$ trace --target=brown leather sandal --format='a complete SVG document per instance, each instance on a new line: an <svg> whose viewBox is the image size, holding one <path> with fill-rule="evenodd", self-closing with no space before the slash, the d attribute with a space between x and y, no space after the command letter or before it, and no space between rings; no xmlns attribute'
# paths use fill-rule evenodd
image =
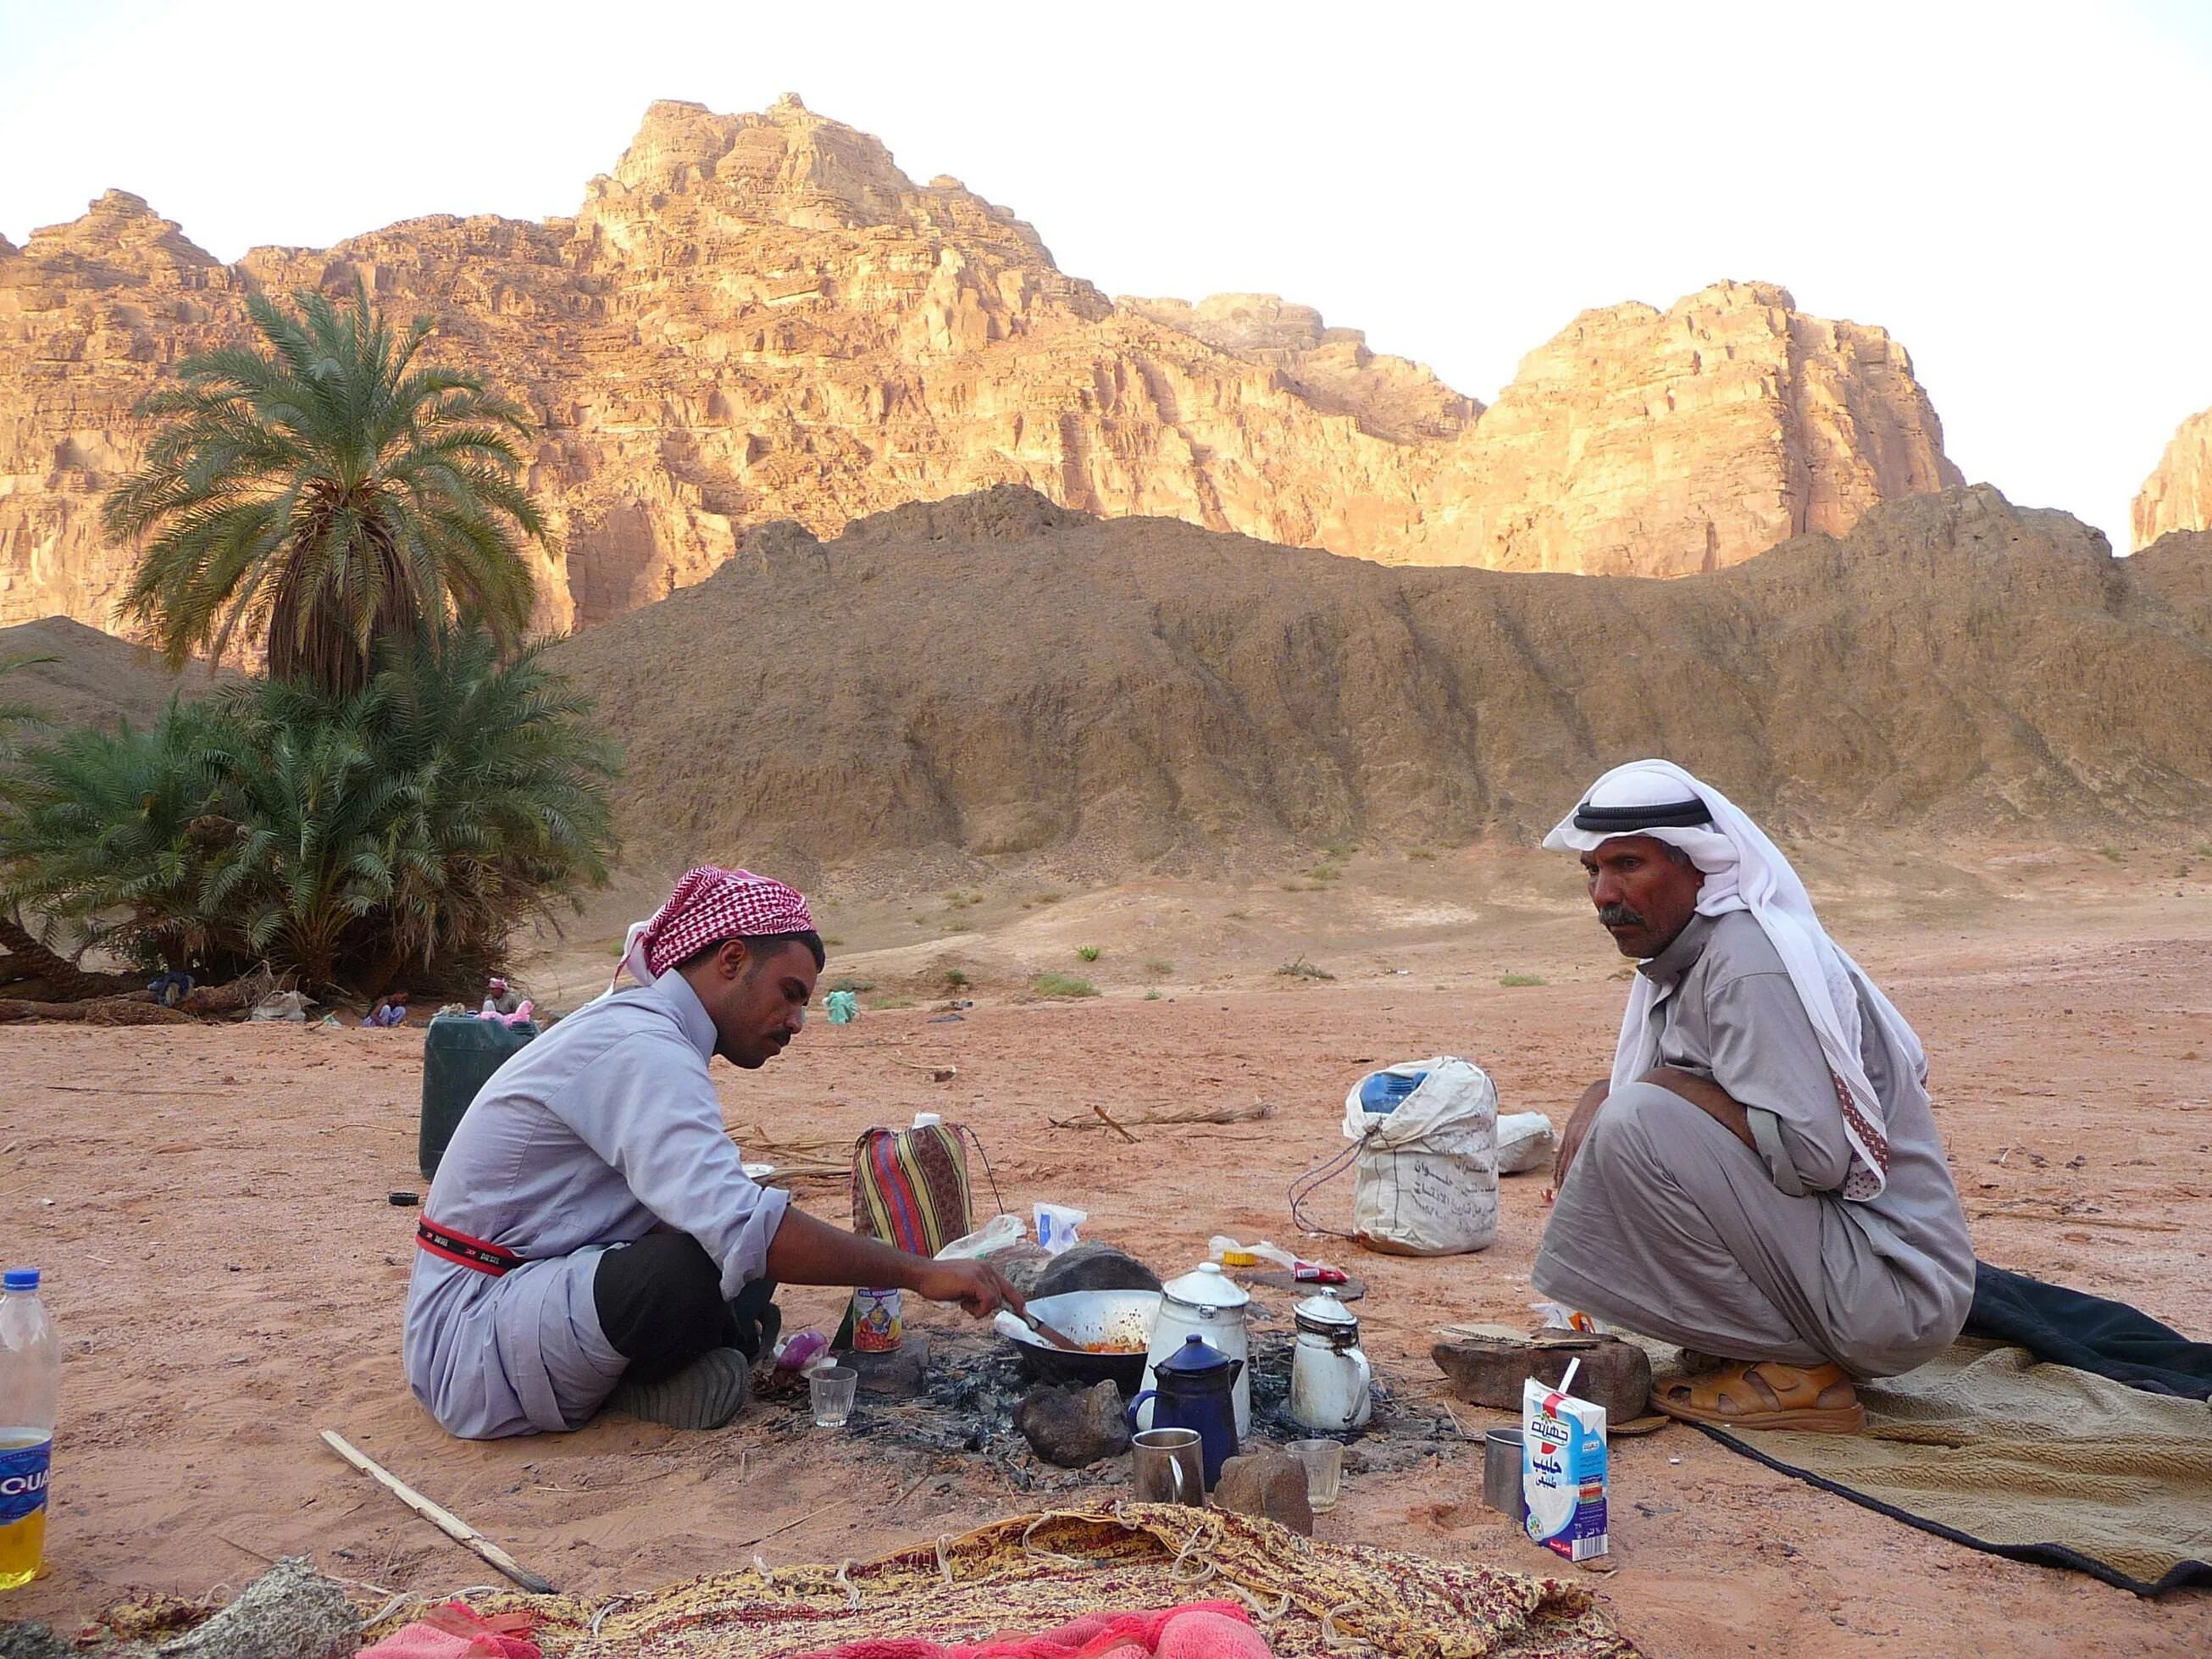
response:
<svg viewBox="0 0 2212 1659"><path fill-rule="evenodd" d="M1844 1434L1864 1432L1868 1425L1866 1413L1845 1373L1833 1363L1807 1368L1778 1361L1730 1361L1702 1376L1671 1380L1653 1389L1652 1407L1675 1419L1724 1427Z"/></svg>

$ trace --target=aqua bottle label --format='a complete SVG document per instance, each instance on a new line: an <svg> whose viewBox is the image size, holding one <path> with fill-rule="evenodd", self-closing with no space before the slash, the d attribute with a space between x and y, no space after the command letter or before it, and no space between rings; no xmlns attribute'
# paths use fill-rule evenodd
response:
<svg viewBox="0 0 2212 1659"><path fill-rule="evenodd" d="M0 1528L20 1522L46 1505L52 1442L50 1438L31 1445L0 1449Z"/></svg>

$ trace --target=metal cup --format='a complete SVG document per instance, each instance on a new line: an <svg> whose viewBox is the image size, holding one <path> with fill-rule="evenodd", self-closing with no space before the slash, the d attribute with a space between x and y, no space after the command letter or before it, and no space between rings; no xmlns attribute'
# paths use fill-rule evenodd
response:
<svg viewBox="0 0 2212 1659"><path fill-rule="evenodd" d="M1206 1506L1202 1440L1197 1431L1182 1428L1159 1428L1140 1431L1133 1437L1133 1477L1135 1499L1140 1502Z"/></svg>
<svg viewBox="0 0 2212 1659"><path fill-rule="evenodd" d="M1527 1507L1522 1478L1523 1431L1519 1427L1490 1429L1485 1439L1484 1495L1487 1506L1511 1518L1518 1525L1526 1526Z"/></svg>

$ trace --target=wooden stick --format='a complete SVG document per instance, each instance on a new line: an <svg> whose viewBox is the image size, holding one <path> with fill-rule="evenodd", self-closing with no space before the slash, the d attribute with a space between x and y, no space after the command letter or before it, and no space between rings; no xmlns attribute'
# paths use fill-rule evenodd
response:
<svg viewBox="0 0 2212 1659"><path fill-rule="evenodd" d="M453 1514L413 1490L332 1431L321 1431L322 1440L354 1468L373 1477L410 1509L526 1589L538 1594L555 1594L552 1584L520 1565L514 1558Z"/></svg>
<svg viewBox="0 0 2212 1659"><path fill-rule="evenodd" d="M1974 1219L1996 1218L2032 1220L2057 1224L2154 1232L2180 1232L2185 1231L2182 1224L2166 1221L2065 1214L2049 1211L1991 1209L1976 1212Z"/></svg>
<svg viewBox="0 0 2212 1659"><path fill-rule="evenodd" d="M1183 1127L1200 1125L1229 1125L1265 1121L1272 1117L1275 1108L1265 1102L1249 1107L1216 1109L1181 1109L1146 1111L1133 1115L1126 1114L1118 1120L1106 1119L1108 1125L1120 1131L1124 1124L1143 1127ZM1048 1117L1048 1124L1055 1128L1090 1130L1100 1126L1090 1119L1059 1119ZM1095 1106L1093 1109L1099 1118L1105 1118L1103 1111Z"/></svg>
<svg viewBox="0 0 2212 1659"><path fill-rule="evenodd" d="M793 1520L753 1538L727 1547L733 1549L750 1548L787 1532L822 1516L848 1506L855 1499L848 1498L812 1510Z"/></svg>
<svg viewBox="0 0 2212 1659"><path fill-rule="evenodd" d="M1114 1131L1126 1143L1133 1145L1138 1144L1137 1138L1113 1119L1103 1104L1094 1104L1093 1110L1097 1117L1106 1127Z"/></svg>

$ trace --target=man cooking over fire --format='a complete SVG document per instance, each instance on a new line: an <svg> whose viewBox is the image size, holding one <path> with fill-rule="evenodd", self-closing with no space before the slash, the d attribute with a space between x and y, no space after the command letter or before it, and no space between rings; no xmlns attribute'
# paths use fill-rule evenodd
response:
<svg viewBox="0 0 2212 1659"><path fill-rule="evenodd" d="M837 1229L791 1207L789 1195L746 1177L708 1073L713 1055L755 1071L797 1036L826 954L803 895L782 883L741 870L691 869L652 918L630 928L623 963L639 983L599 997L507 1060L476 1097L452 1139L425 1202L406 1317L404 1363L414 1394L450 1433L471 1439L574 1429L604 1408L690 1430L720 1428L747 1401L750 1372L781 1325L771 1296L778 1282L898 1287L984 1317L1024 1301L995 1271L977 1261L936 1262Z"/></svg>

